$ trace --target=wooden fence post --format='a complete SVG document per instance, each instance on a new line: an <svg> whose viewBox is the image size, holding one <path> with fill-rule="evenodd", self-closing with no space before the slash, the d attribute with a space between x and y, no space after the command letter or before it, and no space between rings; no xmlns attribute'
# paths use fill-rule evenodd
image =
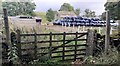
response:
<svg viewBox="0 0 120 66"><path fill-rule="evenodd" d="M49 50L49 57L51 60L52 54L52 32L50 32L50 39Z"/></svg>
<svg viewBox="0 0 120 66"><path fill-rule="evenodd" d="M77 43L78 37L77 39L78 35L78 32L76 32L75 38L76 36L75 43L75 51L74 55L75 53L74 57L74 61L76 61L76 56L77 58L76 54L77 56Z"/></svg>
<svg viewBox="0 0 120 66"><path fill-rule="evenodd" d="M105 41L105 56L107 54L110 42L110 12L108 10L106 13L106 28Z"/></svg>
<svg viewBox="0 0 120 66"><path fill-rule="evenodd" d="M95 47L95 38L94 34L95 36L95 31L91 30L88 29L87 41L87 45L86 54L88 56L93 56L93 52Z"/></svg>
<svg viewBox="0 0 120 66"><path fill-rule="evenodd" d="M16 30L17 35L16 36L17 40L17 44L18 50L19 51L18 54L21 59L21 39L20 34L20 30Z"/></svg>
<svg viewBox="0 0 120 66"><path fill-rule="evenodd" d="M5 28L6 40L7 45L10 47L10 51L12 49L12 45L10 43L10 37L9 28L8 17L7 13L7 9L3 9L4 15L4 24Z"/></svg>
<svg viewBox="0 0 120 66"><path fill-rule="evenodd" d="M63 50L62 57L62 61L66 60L65 59L65 51L64 53L65 49L65 40L66 32L64 32L63 35Z"/></svg>
<svg viewBox="0 0 120 66"><path fill-rule="evenodd" d="M35 59L37 59L37 36L35 31L34 38L35 44L34 45L34 49Z"/></svg>

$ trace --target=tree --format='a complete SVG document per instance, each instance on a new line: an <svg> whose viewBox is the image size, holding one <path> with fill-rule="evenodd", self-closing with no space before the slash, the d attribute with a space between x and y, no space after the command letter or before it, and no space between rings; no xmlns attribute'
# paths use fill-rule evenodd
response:
<svg viewBox="0 0 120 66"><path fill-rule="evenodd" d="M47 19L50 23L53 19L54 21L55 13L54 12L51 8L47 11L46 16Z"/></svg>
<svg viewBox="0 0 120 66"><path fill-rule="evenodd" d="M11 16L22 15L20 14L25 15L33 15L33 10L35 10L35 5L36 7L35 3L30 0L29 2L3 2L2 4L3 8L6 8L8 12L8 15Z"/></svg>
<svg viewBox="0 0 120 66"><path fill-rule="evenodd" d="M85 9L84 13L85 12L86 13L82 16L87 17L96 17L95 12L96 11L92 11L89 9Z"/></svg>
<svg viewBox="0 0 120 66"><path fill-rule="evenodd" d="M80 8L76 8L78 9L74 9L76 10L74 11L77 16L79 16L80 12Z"/></svg>
<svg viewBox="0 0 120 66"><path fill-rule="evenodd" d="M115 20L119 19L120 21L120 1L116 2L108 2L103 6L105 6L105 10L109 10L111 14L111 19L115 19Z"/></svg>
<svg viewBox="0 0 120 66"><path fill-rule="evenodd" d="M100 15L100 19L105 20L106 20L106 12L103 12L101 16Z"/></svg>
<svg viewBox="0 0 120 66"><path fill-rule="evenodd" d="M63 6L62 4L59 10L60 11L74 11L74 7L72 6L68 3L64 3Z"/></svg>
<svg viewBox="0 0 120 66"><path fill-rule="evenodd" d="M110 18L115 20L119 20L120 21L120 1L116 1L118 2L108 2L103 6L105 6L105 10L109 10L110 12ZM118 29L119 33L120 33L119 29L120 31L120 27ZM119 22L119 26L120 26L120 22Z"/></svg>
<svg viewBox="0 0 120 66"><path fill-rule="evenodd" d="M90 17L90 10L89 9L85 9L84 13L85 11L85 15L83 16L87 17Z"/></svg>
<svg viewBox="0 0 120 66"><path fill-rule="evenodd" d="M91 17L96 17L95 12L96 11L91 11Z"/></svg>

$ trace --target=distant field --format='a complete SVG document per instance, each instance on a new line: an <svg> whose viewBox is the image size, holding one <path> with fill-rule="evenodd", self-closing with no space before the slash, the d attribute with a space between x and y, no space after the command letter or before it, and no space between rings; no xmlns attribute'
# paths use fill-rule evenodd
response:
<svg viewBox="0 0 120 66"><path fill-rule="evenodd" d="M87 29L97 29L99 33L99 31L98 29L100 29L100 33L101 31L103 35L104 31L104 28L103 27L99 28L101 27L82 27L84 26L76 27L67 27L63 26L51 25L41 25L35 22L35 20L31 19L17 19L11 20L10 18L9 22L10 21L11 28L15 27L13 28L15 29L19 28L23 30L23 31L27 31L32 32L32 29L35 28L35 31L36 29L37 33L41 33L52 32L78 32L87 31Z"/></svg>
<svg viewBox="0 0 120 66"><path fill-rule="evenodd" d="M29 31L30 33L34 31L33 30L34 27L38 34L39 33L44 33L49 32L47 33L52 32L80 32L87 31L87 29L92 29L92 30L96 29L99 33L104 34L105 34L105 27L87 27L83 26L77 27L68 27L62 26L52 25L48 25L44 24L40 25L41 24L36 23L35 19L18 19L14 18L16 19L11 20L13 19L9 19L9 24L11 29L15 29L16 30L18 28L22 29L24 31ZM46 17L44 12L37 12L37 15L41 16L42 20L43 19L42 23L47 23L48 22L45 17Z"/></svg>
<svg viewBox="0 0 120 66"><path fill-rule="evenodd" d="M9 22L10 30L13 31L17 29L19 29L23 32L33 33L34 32L33 29L35 29L37 33L40 33L51 32L49 31L53 32L54 30L49 29L45 28L47 27L47 25L43 25L42 23L42 25L38 23L36 23L35 19L23 19L13 18L9 18ZM44 23L45 23L45 22L44 21Z"/></svg>

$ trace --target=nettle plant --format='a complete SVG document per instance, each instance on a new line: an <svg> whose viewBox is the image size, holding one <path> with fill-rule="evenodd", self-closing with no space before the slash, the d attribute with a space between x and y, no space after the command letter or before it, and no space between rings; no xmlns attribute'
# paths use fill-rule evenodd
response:
<svg viewBox="0 0 120 66"><path fill-rule="evenodd" d="M86 57L84 61L88 64L111 64L109 65L113 64L117 64L118 60L119 60L118 57L118 52L116 48L111 48L108 50L108 54L106 56L104 52L100 55L98 57L94 57L92 56Z"/></svg>
<svg viewBox="0 0 120 66"><path fill-rule="evenodd" d="M8 60L13 62L14 63L18 63L19 58L18 55L18 51L17 53L18 47L17 49L16 44L13 44L12 49L11 47L11 51L9 48L10 51L8 53L8 57L9 55Z"/></svg>
<svg viewBox="0 0 120 66"><path fill-rule="evenodd" d="M18 63L19 59L18 54L18 49L17 44L16 35L13 31L11 34L11 47L9 49L8 56L8 60L14 63Z"/></svg>

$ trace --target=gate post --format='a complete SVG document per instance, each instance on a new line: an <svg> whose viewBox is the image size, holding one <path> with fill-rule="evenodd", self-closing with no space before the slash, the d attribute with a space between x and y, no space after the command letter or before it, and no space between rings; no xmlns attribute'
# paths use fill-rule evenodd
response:
<svg viewBox="0 0 120 66"><path fill-rule="evenodd" d="M97 31L93 30L89 30L88 28L87 40L87 44L86 53L87 56L93 56L94 51L95 47L95 34L96 36L95 32Z"/></svg>
<svg viewBox="0 0 120 66"><path fill-rule="evenodd" d="M34 36L34 42L35 40L34 48L34 52L35 58L33 59L37 59L37 36L35 31Z"/></svg>
<svg viewBox="0 0 120 66"><path fill-rule="evenodd" d="M3 9L4 15L4 22L5 30L5 34L6 40L5 41L9 47L11 51L12 48L12 45L10 43L10 36L9 25L8 20L7 9Z"/></svg>
<svg viewBox="0 0 120 66"><path fill-rule="evenodd" d="M50 39L49 50L49 57L51 60L52 56L52 32L50 32Z"/></svg>
<svg viewBox="0 0 120 66"><path fill-rule="evenodd" d="M20 30L16 30L17 35L16 33L17 44L18 50L19 51L18 54L21 59L21 46L20 42L21 42L20 34Z"/></svg>

